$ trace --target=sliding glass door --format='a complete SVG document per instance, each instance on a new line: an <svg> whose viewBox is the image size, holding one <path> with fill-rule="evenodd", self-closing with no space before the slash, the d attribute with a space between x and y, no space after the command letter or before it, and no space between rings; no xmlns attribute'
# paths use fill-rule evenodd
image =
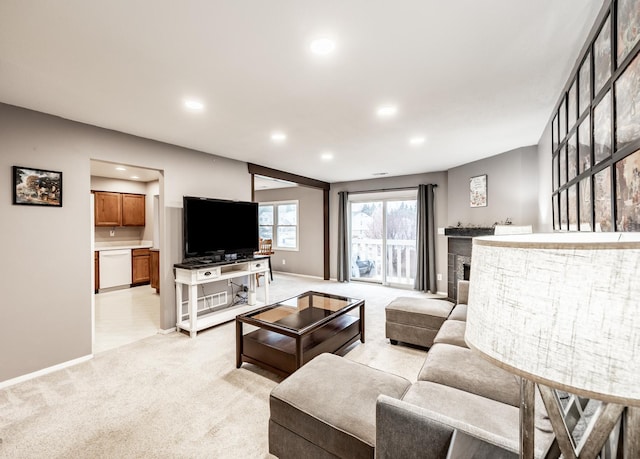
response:
<svg viewBox="0 0 640 459"><path fill-rule="evenodd" d="M403 198L395 197L367 200L354 200L350 202L350 233L351 279L381 283L385 285L413 286L416 268L416 200L414 191L413 196Z"/></svg>
<svg viewBox="0 0 640 459"><path fill-rule="evenodd" d="M352 202L350 214L351 246L351 280L365 280L377 282L383 282L383 256L384 252L383 243L383 201L372 201L368 202Z"/></svg>
<svg viewBox="0 0 640 459"><path fill-rule="evenodd" d="M386 201L385 233L386 237L384 243L386 250L385 280L388 285L406 285L413 286L416 272L416 240L417 218L417 202L414 200Z"/></svg>

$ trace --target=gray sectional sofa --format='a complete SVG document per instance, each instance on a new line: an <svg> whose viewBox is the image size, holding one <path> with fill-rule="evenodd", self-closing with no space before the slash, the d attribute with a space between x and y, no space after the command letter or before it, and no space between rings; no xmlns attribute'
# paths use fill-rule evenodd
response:
<svg viewBox="0 0 640 459"><path fill-rule="evenodd" d="M464 339L468 285L463 281L458 289L459 295L457 303L435 336L416 382L366 366L332 354L321 354L274 388L270 397L269 452L281 458L407 458L442 459L450 457L473 458L515 458L519 449L519 378L491 364L466 347ZM536 405L536 430L535 434L536 456L541 457L554 437L542 403L538 398Z"/></svg>

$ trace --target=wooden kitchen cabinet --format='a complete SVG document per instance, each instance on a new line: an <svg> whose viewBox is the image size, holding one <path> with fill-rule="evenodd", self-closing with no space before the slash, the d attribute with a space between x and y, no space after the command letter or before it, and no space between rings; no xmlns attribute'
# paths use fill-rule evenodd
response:
<svg viewBox="0 0 640 459"><path fill-rule="evenodd" d="M145 248L146 249L132 249L132 285L136 285L140 284L149 283L150 279L150 254L149 249Z"/></svg>
<svg viewBox="0 0 640 459"><path fill-rule="evenodd" d="M98 191L94 191L95 201L95 210L94 214L95 226L105 226L109 227L120 226L145 226L145 202L146 196L142 194L136 194Z"/></svg>
<svg viewBox="0 0 640 459"><path fill-rule="evenodd" d="M145 195L135 194L122 194L122 226L145 226Z"/></svg>
<svg viewBox="0 0 640 459"><path fill-rule="evenodd" d="M155 249L150 249L150 284L152 288L156 288L155 289L158 294L160 289L159 278L159 250Z"/></svg>
<svg viewBox="0 0 640 459"><path fill-rule="evenodd" d="M95 200L94 202L95 210L94 214L95 226L121 226L122 222L122 201L120 193L95 191L94 194Z"/></svg>

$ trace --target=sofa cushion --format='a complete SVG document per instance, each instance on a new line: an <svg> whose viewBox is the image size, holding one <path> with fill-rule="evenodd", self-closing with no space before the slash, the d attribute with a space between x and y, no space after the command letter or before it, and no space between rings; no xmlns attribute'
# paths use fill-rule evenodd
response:
<svg viewBox="0 0 640 459"><path fill-rule="evenodd" d="M519 408L520 394L520 378L492 364L470 349L449 344L439 343L433 345L429 351L427 357L418 377L422 381L429 381L449 386L494 400L514 406Z"/></svg>
<svg viewBox="0 0 640 459"><path fill-rule="evenodd" d="M459 304L454 307L449 316L448 319L452 320L465 321L466 322L468 305L466 304Z"/></svg>
<svg viewBox="0 0 640 459"><path fill-rule="evenodd" d="M387 322L391 322L419 327L438 330L442 324L448 317L454 305L453 303L445 300L421 298L409 297L398 297L386 306L385 312Z"/></svg>
<svg viewBox="0 0 640 459"><path fill-rule="evenodd" d="M466 322L462 321L449 319L443 323L434 340L434 343L442 343L454 345L462 347L468 347L464 339L464 336L466 328Z"/></svg>
<svg viewBox="0 0 640 459"><path fill-rule="evenodd" d="M458 280L457 287L457 296L456 300L457 304L468 304L468 300L470 283L468 280Z"/></svg>
<svg viewBox="0 0 640 459"><path fill-rule="evenodd" d="M464 432L511 451L519 452L519 408L448 386L426 381L419 381L414 383L401 400L439 414L444 418L449 418L449 425L460 429ZM534 436L536 453L536 457L541 457L554 437L548 421L539 420L536 415L536 428ZM539 406L537 398L536 403L536 410Z"/></svg>
<svg viewBox="0 0 640 459"><path fill-rule="evenodd" d="M381 394L400 399L411 383L404 378L369 367L332 354L321 354L294 373L272 390L270 398L271 421L314 444L334 455L341 457L373 457L375 445L375 431L376 399ZM270 450L278 450L277 445L270 445ZM279 441L274 436L273 441Z"/></svg>

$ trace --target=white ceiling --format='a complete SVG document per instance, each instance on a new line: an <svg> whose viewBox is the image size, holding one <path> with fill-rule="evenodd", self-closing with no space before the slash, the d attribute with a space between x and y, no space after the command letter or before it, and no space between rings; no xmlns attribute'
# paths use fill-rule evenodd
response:
<svg viewBox="0 0 640 459"><path fill-rule="evenodd" d="M91 176L105 177L131 181L149 182L159 180L160 172L156 170L131 166L127 164L123 164L92 160L90 164L90 170Z"/></svg>
<svg viewBox="0 0 640 459"><path fill-rule="evenodd" d="M95 125L270 167L330 182L371 178L377 173L400 175L443 170L518 147L537 143L603 0L455 0L277 0L154 0L66 1L1 0L0 5L0 101ZM335 53L321 58L308 51L311 39L328 35L338 42ZM375 111L380 104L397 104L398 116L388 120L377 119ZM207 105L203 113L192 113L182 106L185 97L200 99ZM275 145L269 138L275 129L287 133L287 141ZM408 146L410 136L425 135L426 143L416 147ZM333 152L332 161L321 160L320 153Z"/></svg>

